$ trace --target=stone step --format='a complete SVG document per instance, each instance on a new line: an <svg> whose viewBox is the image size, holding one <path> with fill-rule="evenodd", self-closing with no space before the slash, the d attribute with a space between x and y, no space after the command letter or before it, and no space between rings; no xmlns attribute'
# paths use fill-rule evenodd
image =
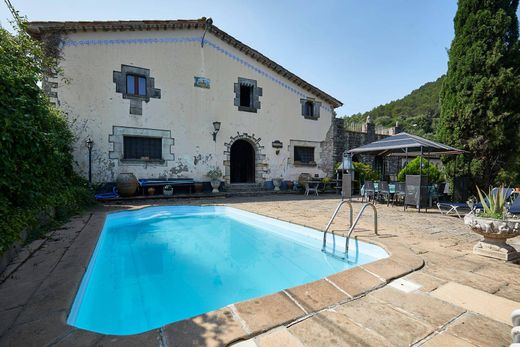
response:
<svg viewBox="0 0 520 347"><path fill-rule="evenodd" d="M227 186L227 191L232 192L255 192L264 191L264 189L261 185L254 183L235 183Z"/></svg>

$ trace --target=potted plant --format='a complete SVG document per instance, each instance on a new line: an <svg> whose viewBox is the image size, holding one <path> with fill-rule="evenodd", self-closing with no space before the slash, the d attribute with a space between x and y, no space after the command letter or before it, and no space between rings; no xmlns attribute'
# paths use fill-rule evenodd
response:
<svg viewBox="0 0 520 347"><path fill-rule="evenodd" d="M509 219L506 214L506 201L503 187L499 188L495 194L490 191L486 195L477 187L480 202L482 206L482 211L478 209L473 211L465 216L464 220L465 224L469 226L473 232L483 235L483 239L476 244L473 249L475 254L486 256L508 261L516 259L520 257L520 253L513 247L505 242L507 239L516 237L520 235L520 220L516 219Z"/></svg>
<svg viewBox="0 0 520 347"><path fill-rule="evenodd" d="M280 177L276 177L278 178L273 178L274 191L280 191L280 187L282 182L282 178Z"/></svg>
<svg viewBox="0 0 520 347"><path fill-rule="evenodd" d="M220 183L221 183L220 179L222 176L222 172L220 168L218 167L212 168L214 169L209 170L207 174L206 175L210 178L210 182L213 189L212 192L215 193L219 192Z"/></svg>
<svg viewBox="0 0 520 347"><path fill-rule="evenodd" d="M173 189L172 185L165 185L163 188L163 194L166 196L172 196L173 194Z"/></svg>

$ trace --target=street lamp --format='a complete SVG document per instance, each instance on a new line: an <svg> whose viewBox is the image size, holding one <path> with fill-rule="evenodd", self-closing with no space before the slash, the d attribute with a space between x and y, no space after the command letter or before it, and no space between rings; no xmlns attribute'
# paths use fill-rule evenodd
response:
<svg viewBox="0 0 520 347"><path fill-rule="evenodd" d="M92 182L92 154L93 140L89 137L86 141L86 145L88 149L89 155L89 160L88 158L89 164L89 170L88 174L89 186Z"/></svg>
<svg viewBox="0 0 520 347"><path fill-rule="evenodd" d="M212 133L213 139L213 141L217 142L216 141L216 135L217 135L219 131L221 126L221 122L215 121L214 123L213 121L214 132Z"/></svg>

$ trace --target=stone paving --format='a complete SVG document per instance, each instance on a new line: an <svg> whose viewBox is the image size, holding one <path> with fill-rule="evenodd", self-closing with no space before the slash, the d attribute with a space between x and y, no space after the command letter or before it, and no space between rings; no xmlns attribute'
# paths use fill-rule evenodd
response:
<svg viewBox="0 0 520 347"><path fill-rule="evenodd" d="M129 336L108 336L77 329L66 324L66 318L102 226L106 212L144 206L141 201L138 205L111 205L101 206L73 219L62 228L54 231L44 240L38 240L27 246L0 276L0 346L100 346L107 345L136 346L222 346L231 344L238 347L301 346L509 346L511 326L508 316L512 310L520 308L520 265L474 255L471 249L480 237L470 232L460 219L440 215L436 210L418 214L414 209L378 205L379 237L373 234L369 210L356 232L360 239L382 245L392 254L390 258L333 275L325 279L260 298L250 300L141 334ZM265 197L176 200L156 202L162 204L224 204L322 230L338 202L337 197L265 196ZM348 224L346 211L332 227L339 233L344 232ZM362 204L353 202L355 215ZM520 240L514 239L509 241L520 248Z"/></svg>

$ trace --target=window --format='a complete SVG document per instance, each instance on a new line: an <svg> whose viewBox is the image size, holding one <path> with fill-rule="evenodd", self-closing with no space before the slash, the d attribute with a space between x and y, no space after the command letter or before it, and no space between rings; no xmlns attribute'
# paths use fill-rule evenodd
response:
<svg viewBox="0 0 520 347"><path fill-rule="evenodd" d="M240 106L249 108L253 107L252 103L253 95L253 87L249 85L240 84Z"/></svg>
<svg viewBox="0 0 520 347"><path fill-rule="evenodd" d="M301 111L302 117L303 115L305 119L316 120L320 117L320 112L321 102L315 101L315 99L311 98L307 98L303 99L300 99L301 107Z"/></svg>
<svg viewBox="0 0 520 347"><path fill-rule="evenodd" d="M304 116L307 117L313 118L314 116L314 102L312 101L305 101L304 106Z"/></svg>
<svg viewBox="0 0 520 347"><path fill-rule="evenodd" d="M127 90L127 94L135 96L141 96L145 97L146 95L146 79L145 77L136 75L129 74L125 77L127 78L127 82L126 86Z"/></svg>
<svg viewBox="0 0 520 347"><path fill-rule="evenodd" d="M234 105L237 106L239 111L243 111L256 113L258 109L262 107L259 98L262 94L262 88L257 86L257 82L258 81L239 77L238 79L238 83L234 83L234 93L235 91Z"/></svg>
<svg viewBox="0 0 520 347"><path fill-rule="evenodd" d="M124 159L133 159L148 160L153 159L158 160L162 160L162 138L149 137L133 136L124 136L123 146L124 152Z"/></svg>
<svg viewBox="0 0 520 347"><path fill-rule="evenodd" d="M295 146L294 149L294 162L297 163L310 164L314 164L314 147Z"/></svg>

